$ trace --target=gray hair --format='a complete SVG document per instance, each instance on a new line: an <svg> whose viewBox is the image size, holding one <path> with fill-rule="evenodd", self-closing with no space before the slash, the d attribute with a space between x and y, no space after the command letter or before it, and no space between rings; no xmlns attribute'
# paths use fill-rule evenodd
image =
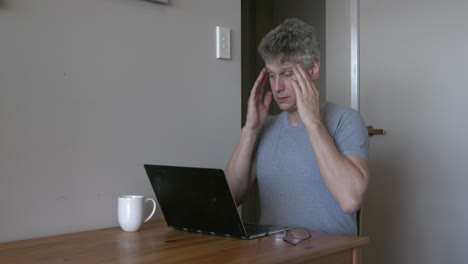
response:
<svg viewBox="0 0 468 264"><path fill-rule="evenodd" d="M260 56L266 62L277 60L281 63L288 62L301 63L309 69L314 61L320 58L320 49L318 41L317 33L314 27L296 18L286 19L284 22L264 36L257 49Z"/></svg>

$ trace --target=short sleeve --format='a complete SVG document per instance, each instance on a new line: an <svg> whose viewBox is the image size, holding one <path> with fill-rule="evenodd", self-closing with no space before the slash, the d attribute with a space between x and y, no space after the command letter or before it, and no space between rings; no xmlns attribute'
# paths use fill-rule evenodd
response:
<svg viewBox="0 0 468 264"><path fill-rule="evenodd" d="M360 113L352 109L346 109L340 117L333 135L336 145L338 149L343 155L348 156L358 156L368 160L369 139L366 125Z"/></svg>

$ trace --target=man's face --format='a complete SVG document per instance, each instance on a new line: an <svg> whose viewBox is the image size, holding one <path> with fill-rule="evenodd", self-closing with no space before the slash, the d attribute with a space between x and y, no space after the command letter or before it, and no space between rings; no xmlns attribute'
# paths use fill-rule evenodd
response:
<svg viewBox="0 0 468 264"><path fill-rule="evenodd" d="M293 71L293 67L296 63L289 62L285 62L281 63L278 61L273 61L271 62L266 62L265 66L270 83L271 89L275 100L282 111L293 112L297 111L296 98L296 94L292 85ZM319 69L320 65L319 61L315 61L310 69L307 70L311 81L317 80L319 75Z"/></svg>
<svg viewBox="0 0 468 264"><path fill-rule="evenodd" d="M296 103L296 95L294 89L292 85L293 67L296 64L289 62L280 63L278 62L267 62L265 66L270 83L270 85L274 98L277 103L279 108L283 111L293 112L297 110Z"/></svg>

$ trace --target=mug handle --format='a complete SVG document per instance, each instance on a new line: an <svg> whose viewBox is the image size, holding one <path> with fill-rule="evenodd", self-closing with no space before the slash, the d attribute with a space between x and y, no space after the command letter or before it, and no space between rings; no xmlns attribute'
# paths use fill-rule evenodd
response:
<svg viewBox="0 0 468 264"><path fill-rule="evenodd" d="M151 218L154 214L156 210L157 206L157 205L154 199L150 198L146 198L145 201L145 205L146 203L146 202L151 201L153 204L153 209L151 213L149 215L145 220L144 223L145 223L151 219Z"/></svg>

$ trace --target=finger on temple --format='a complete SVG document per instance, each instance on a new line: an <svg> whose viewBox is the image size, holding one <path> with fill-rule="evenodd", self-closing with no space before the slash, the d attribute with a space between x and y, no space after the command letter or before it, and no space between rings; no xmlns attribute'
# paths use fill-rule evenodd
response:
<svg viewBox="0 0 468 264"><path fill-rule="evenodd" d="M303 78L304 82L304 89L308 89L310 91L315 95L317 95L319 94L317 89L316 88L314 82L309 78L311 77L307 71L302 64L296 64L297 68L298 75L299 73L302 78Z"/></svg>
<svg viewBox="0 0 468 264"><path fill-rule="evenodd" d="M254 90L258 93L259 90L262 91L265 84L266 78L266 70L264 69L263 68L261 72L260 72L258 77L255 83L254 82L254 86L253 90ZM260 90L259 88L260 86Z"/></svg>
<svg viewBox="0 0 468 264"><path fill-rule="evenodd" d="M300 96L302 93L303 92L297 80L291 80L292 85L296 94L296 96Z"/></svg>
<svg viewBox="0 0 468 264"><path fill-rule="evenodd" d="M293 71L295 76L296 76L296 80L297 84L302 92L305 92L308 87L306 81L306 80L300 71L295 67L293 67Z"/></svg>

